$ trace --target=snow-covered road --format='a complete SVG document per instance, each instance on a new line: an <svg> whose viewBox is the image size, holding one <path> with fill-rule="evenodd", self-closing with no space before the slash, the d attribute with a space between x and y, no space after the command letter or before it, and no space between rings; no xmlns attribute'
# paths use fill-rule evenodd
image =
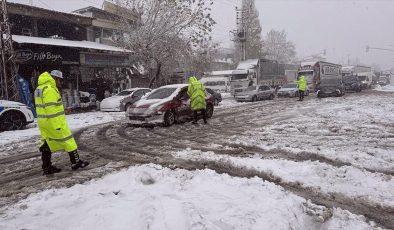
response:
<svg viewBox="0 0 394 230"><path fill-rule="evenodd" d="M66 170L52 179L40 176L40 159L36 149L37 137L37 128L0 134L2 157L0 164L0 202L2 206L0 218L0 229L148 229L373 229L377 226L394 228L394 119L394 93L379 89L355 94L348 94L342 98L328 98L320 99L309 97L303 103L286 98L250 103L235 103L231 97L226 97L221 106L217 107L214 116L207 125L178 124L168 128L160 127L142 127L129 125L124 121L121 113L96 113L72 115L68 118L71 127L76 133L81 155L92 160L92 165L88 169L75 173L68 170L67 157L61 154L54 155L55 162ZM78 226L68 223L69 219L77 220ZM69 212L74 208L83 214Z"/></svg>

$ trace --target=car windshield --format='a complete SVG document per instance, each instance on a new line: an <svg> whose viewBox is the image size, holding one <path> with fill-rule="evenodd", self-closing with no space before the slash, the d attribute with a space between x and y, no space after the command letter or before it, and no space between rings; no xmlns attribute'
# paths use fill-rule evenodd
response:
<svg viewBox="0 0 394 230"><path fill-rule="evenodd" d="M155 99L163 99L168 97L178 88L160 88L150 93L146 99L148 100Z"/></svg>
<svg viewBox="0 0 394 230"><path fill-rule="evenodd" d="M297 85L295 84L287 84L282 87L283 88L296 88Z"/></svg>
<svg viewBox="0 0 394 230"><path fill-rule="evenodd" d="M361 82L362 81L366 80L366 76L358 76L358 78Z"/></svg>
<svg viewBox="0 0 394 230"><path fill-rule="evenodd" d="M204 85L209 86L216 86L225 85L225 81L208 81L204 83Z"/></svg>
<svg viewBox="0 0 394 230"><path fill-rule="evenodd" d="M122 91L116 95L119 96L125 96L129 95L133 92L135 91L131 91L125 90L126 91Z"/></svg>
<svg viewBox="0 0 394 230"><path fill-rule="evenodd" d="M358 81L358 78L354 76L349 76L351 77L345 77L344 80L345 83L355 82Z"/></svg>
<svg viewBox="0 0 394 230"><path fill-rule="evenodd" d="M306 81L307 81L307 84L311 84L313 81L313 76L314 78L313 72L309 71L307 72L300 72L298 76L304 75L302 76L304 76Z"/></svg>
<svg viewBox="0 0 394 230"><path fill-rule="evenodd" d="M234 74L233 76L232 74L231 80L243 80L247 79L248 74Z"/></svg>
<svg viewBox="0 0 394 230"><path fill-rule="evenodd" d="M256 86L249 86L248 89L247 87L245 91L252 91L256 90Z"/></svg>

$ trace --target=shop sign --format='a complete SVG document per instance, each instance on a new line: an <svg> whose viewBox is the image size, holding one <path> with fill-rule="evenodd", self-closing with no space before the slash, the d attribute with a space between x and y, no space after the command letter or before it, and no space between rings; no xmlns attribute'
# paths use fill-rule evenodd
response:
<svg viewBox="0 0 394 230"><path fill-rule="evenodd" d="M28 49L22 49L16 50L15 59L16 63L25 64L36 64L49 65L72 64L79 64L77 57L79 55L67 54L65 53L71 53L73 52L61 51L57 49L42 49L34 50L30 49L26 48Z"/></svg>

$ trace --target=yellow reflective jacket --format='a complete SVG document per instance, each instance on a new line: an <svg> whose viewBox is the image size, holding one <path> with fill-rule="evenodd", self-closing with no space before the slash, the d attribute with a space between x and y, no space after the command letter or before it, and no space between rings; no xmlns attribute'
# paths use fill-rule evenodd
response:
<svg viewBox="0 0 394 230"><path fill-rule="evenodd" d="M197 78L192 76L193 77L189 77L188 91L187 92L190 98L191 102L191 109L193 110L197 110L206 109L206 103L205 99L206 95L205 90L205 86L198 81Z"/></svg>
<svg viewBox="0 0 394 230"><path fill-rule="evenodd" d="M304 76L302 75L301 75L299 80L297 82L296 80L297 86L297 88L302 91L305 91L307 86L307 83Z"/></svg>
<svg viewBox="0 0 394 230"><path fill-rule="evenodd" d="M62 100L54 79L52 77L48 72L43 72L38 79L38 86L34 93L37 116L37 121L41 136L41 146L46 141L51 151L56 151L63 150L70 152L77 149L77 145L69 128L66 122L65 113Z"/></svg>

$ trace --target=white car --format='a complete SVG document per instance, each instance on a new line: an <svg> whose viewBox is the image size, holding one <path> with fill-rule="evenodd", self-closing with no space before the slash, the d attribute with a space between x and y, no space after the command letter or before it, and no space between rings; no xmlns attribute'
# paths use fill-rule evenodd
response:
<svg viewBox="0 0 394 230"><path fill-rule="evenodd" d="M273 100L275 96L275 90L270 87L266 85L257 85L253 86L250 86L242 92L238 93L235 97L236 102L249 101L254 102L260 100L266 99Z"/></svg>
<svg viewBox="0 0 394 230"><path fill-rule="evenodd" d="M100 102L100 111L111 112L122 111L126 111L126 109L137 101L143 96L151 91L151 89L147 88L133 88L129 89L126 89L114 96L106 98Z"/></svg>
<svg viewBox="0 0 394 230"><path fill-rule="evenodd" d="M289 83L284 85L278 90L277 95L279 97L298 97L299 91L296 83ZM305 93L305 96L308 96L309 94L309 88L307 85L307 89Z"/></svg>
<svg viewBox="0 0 394 230"><path fill-rule="evenodd" d="M34 121L34 117L32 112L30 108L26 105L18 102L4 100L0 100L0 131L6 131L23 129L28 123L32 123Z"/></svg>
<svg viewBox="0 0 394 230"><path fill-rule="evenodd" d="M190 99L187 93L188 88L188 84L174 84L163 86L154 90L149 94L128 108L125 114L131 123L138 124L149 123L153 124L158 123L164 124L166 126L170 126L175 123L184 120L188 120L192 119L194 114L190 105ZM214 108L214 97L210 94L208 92L205 99L207 103L206 114L208 119L212 117Z"/></svg>

